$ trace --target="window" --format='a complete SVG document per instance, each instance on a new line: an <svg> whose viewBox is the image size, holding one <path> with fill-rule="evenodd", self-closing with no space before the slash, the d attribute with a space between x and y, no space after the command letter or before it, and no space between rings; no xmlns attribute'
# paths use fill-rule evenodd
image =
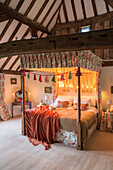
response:
<svg viewBox="0 0 113 170"><path fill-rule="evenodd" d="M87 32L91 31L91 25L86 26L80 27L80 32Z"/></svg>

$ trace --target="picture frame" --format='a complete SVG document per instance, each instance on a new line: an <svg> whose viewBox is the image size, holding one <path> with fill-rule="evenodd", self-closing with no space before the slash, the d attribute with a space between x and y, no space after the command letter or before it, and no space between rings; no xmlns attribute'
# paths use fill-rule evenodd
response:
<svg viewBox="0 0 113 170"><path fill-rule="evenodd" d="M52 93L52 87L45 87L45 93Z"/></svg>
<svg viewBox="0 0 113 170"><path fill-rule="evenodd" d="M11 78L10 80L11 84L17 84L17 78Z"/></svg>

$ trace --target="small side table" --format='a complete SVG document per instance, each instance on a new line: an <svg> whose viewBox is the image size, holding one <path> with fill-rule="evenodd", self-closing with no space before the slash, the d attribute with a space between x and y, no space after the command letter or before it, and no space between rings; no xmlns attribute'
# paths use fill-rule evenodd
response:
<svg viewBox="0 0 113 170"><path fill-rule="evenodd" d="M103 112L102 118L101 119L101 123L100 130L109 131L109 132L113 132L113 112Z"/></svg>
<svg viewBox="0 0 113 170"><path fill-rule="evenodd" d="M21 112L22 110L22 102L12 102L12 119L13 117L13 107L16 106L21 106ZM31 101L29 102L25 102L25 105L28 105L30 110L31 108Z"/></svg>

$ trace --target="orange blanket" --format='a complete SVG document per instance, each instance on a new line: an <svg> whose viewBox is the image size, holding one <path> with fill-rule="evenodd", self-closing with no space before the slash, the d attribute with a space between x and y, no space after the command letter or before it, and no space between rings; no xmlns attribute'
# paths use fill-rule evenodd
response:
<svg viewBox="0 0 113 170"><path fill-rule="evenodd" d="M51 145L51 143L55 142L55 134L59 129L59 118L57 112L53 110L49 110L48 106L41 106L34 109L26 110L25 113L25 119L26 133L28 138L31 143L35 145L42 144L45 146L45 149L49 149Z"/></svg>

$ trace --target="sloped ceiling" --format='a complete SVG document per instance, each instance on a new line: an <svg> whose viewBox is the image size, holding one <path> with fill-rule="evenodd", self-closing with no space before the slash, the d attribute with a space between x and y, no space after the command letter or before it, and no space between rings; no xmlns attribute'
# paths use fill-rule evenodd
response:
<svg viewBox="0 0 113 170"><path fill-rule="evenodd" d="M10 8L23 15L31 20L35 21L35 22L40 24L46 28L47 28L50 32L57 22L63 23L80 20L88 18L113 11L112 7L106 3L110 1L108 0L0 0L0 3L4 4L4 6L10 7ZM20 22L14 18L12 18L7 14L9 13L3 13L3 11L0 11L0 43L2 43L15 40L16 39L20 40L24 38L28 39L32 38L31 34L31 30L29 26L24 24L25 23ZM0 70L14 70L18 71L20 69L19 65L20 65L18 56L14 56L12 57L4 58L0 59ZM47 34L40 31L36 31L37 33L37 37L42 38L47 36Z"/></svg>

